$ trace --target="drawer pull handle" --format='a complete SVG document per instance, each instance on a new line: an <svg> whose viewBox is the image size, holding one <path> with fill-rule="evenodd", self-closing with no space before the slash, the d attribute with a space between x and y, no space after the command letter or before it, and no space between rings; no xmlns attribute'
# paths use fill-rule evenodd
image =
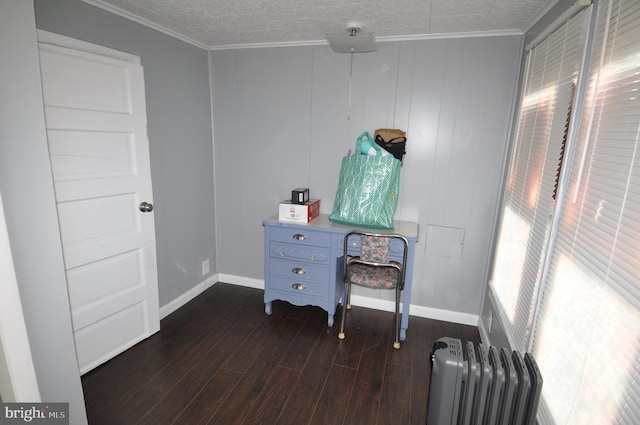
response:
<svg viewBox="0 0 640 425"><path fill-rule="evenodd" d="M293 268L292 271L292 273L300 275L302 275L306 273L306 270L302 268Z"/></svg>
<svg viewBox="0 0 640 425"><path fill-rule="evenodd" d="M285 250L281 250L280 252L280 256L282 256L282 257L286 256L286 252Z"/></svg>
<svg viewBox="0 0 640 425"><path fill-rule="evenodd" d="M291 285L293 289L301 291L305 289L305 286L303 284L299 283L295 283Z"/></svg>
<svg viewBox="0 0 640 425"><path fill-rule="evenodd" d="M311 261L314 261L315 260L315 256L311 255L307 258Z"/></svg>
<svg viewBox="0 0 640 425"><path fill-rule="evenodd" d="M301 241L306 240L307 237L303 234L294 234L292 237L293 239Z"/></svg>

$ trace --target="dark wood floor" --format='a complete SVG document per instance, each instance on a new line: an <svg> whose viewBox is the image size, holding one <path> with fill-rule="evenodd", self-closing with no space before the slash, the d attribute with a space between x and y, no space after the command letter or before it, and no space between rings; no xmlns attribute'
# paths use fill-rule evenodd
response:
<svg viewBox="0 0 640 425"><path fill-rule="evenodd" d="M346 340L337 339L340 314L333 328L327 328L327 313L316 307L296 307L284 302L273 302L273 315L265 316L261 290L218 283L180 309L161 321L161 331L129 350L83 376L82 380L90 425L114 424L244 424L248 425L359 424L374 425L425 424L429 385L429 352L434 341L439 337L448 336L479 342L478 328L415 317L411 317L407 337L398 351L392 348L393 314L355 306L347 315Z"/></svg>

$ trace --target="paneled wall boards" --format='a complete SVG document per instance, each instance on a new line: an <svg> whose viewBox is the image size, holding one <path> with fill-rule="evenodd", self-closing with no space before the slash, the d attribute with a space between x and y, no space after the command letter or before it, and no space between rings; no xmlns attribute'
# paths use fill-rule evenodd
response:
<svg viewBox="0 0 640 425"><path fill-rule="evenodd" d="M361 132L383 127L400 128L408 132L407 155L404 162L397 219L419 221L421 230L417 253L412 304L416 314L476 325L481 306L489 252L514 101L522 41L520 36L487 37L380 43L378 52L354 55L351 115L347 118L350 55L335 53L327 46L212 51L210 58L213 85L215 172L216 187L217 237L219 271L228 278L240 277L262 280L262 263L245 259L262 257L262 246L254 242L262 235L261 219L275 213L278 201L286 199L293 187L310 187L312 198L321 198L321 211L331 212L341 160ZM386 296L363 290L356 294L373 299Z"/></svg>

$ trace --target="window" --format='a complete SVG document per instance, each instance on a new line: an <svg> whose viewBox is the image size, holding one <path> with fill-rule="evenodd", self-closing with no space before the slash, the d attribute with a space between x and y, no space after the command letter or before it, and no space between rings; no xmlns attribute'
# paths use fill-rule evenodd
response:
<svg viewBox="0 0 640 425"><path fill-rule="evenodd" d="M543 392L538 418L542 425L607 424L640 424L640 2L636 0L598 0L593 31L585 31L591 9L581 12L533 48L528 54L525 86L510 176L506 189L491 286L513 349L533 350L544 379ZM580 75L581 52L587 39L591 42L584 75ZM561 64L554 84L549 72L556 72L554 52L561 52Z"/></svg>
<svg viewBox="0 0 640 425"><path fill-rule="evenodd" d="M543 424L640 424L640 250L640 3L636 0L612 0L599 2L594 41L590 63L589 79L571 172L568 176L567 193L562 208L550 265L534 339L534 353L544 377L544 400L540 414Z"/></svg>
<svg viewBox="0 0 640 425"><path fill-rule="evenodd" d="M564 155L568 124L571 114L576 83L582 60L588 13L583 12L570 20L529 51L526 64L524 90L510 175L506 189L491 285L502 310L502 317L506 319L505 326L513 348L526 351L532 329L551 222L554 213L557 181Z"/></svg>

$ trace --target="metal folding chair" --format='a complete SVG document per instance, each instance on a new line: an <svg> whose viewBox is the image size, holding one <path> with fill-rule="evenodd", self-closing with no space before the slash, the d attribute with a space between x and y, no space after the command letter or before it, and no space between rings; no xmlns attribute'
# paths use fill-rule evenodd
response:
<svg viewBox="0 0 640 425"><path fill-rule="evenodd" d="M346 233L344 239L343 273L345 286L340 332L338 336L341 340L345 338L344 330L346 311L351 309L350 301L351 287L353 285L377 289L395 289L395 340L393 346L397 350L400 346L399 338L400 334L401 317L399 309L401 296L405 280L405 266L407 261L408 247L408 240L403 235L378 233L357 230L353 230ZM354 242L360 242L360 250L359 255L353 255ZM402 258L401 263L393 258ZM352 255L348 254L351 249Z"/></svg>

